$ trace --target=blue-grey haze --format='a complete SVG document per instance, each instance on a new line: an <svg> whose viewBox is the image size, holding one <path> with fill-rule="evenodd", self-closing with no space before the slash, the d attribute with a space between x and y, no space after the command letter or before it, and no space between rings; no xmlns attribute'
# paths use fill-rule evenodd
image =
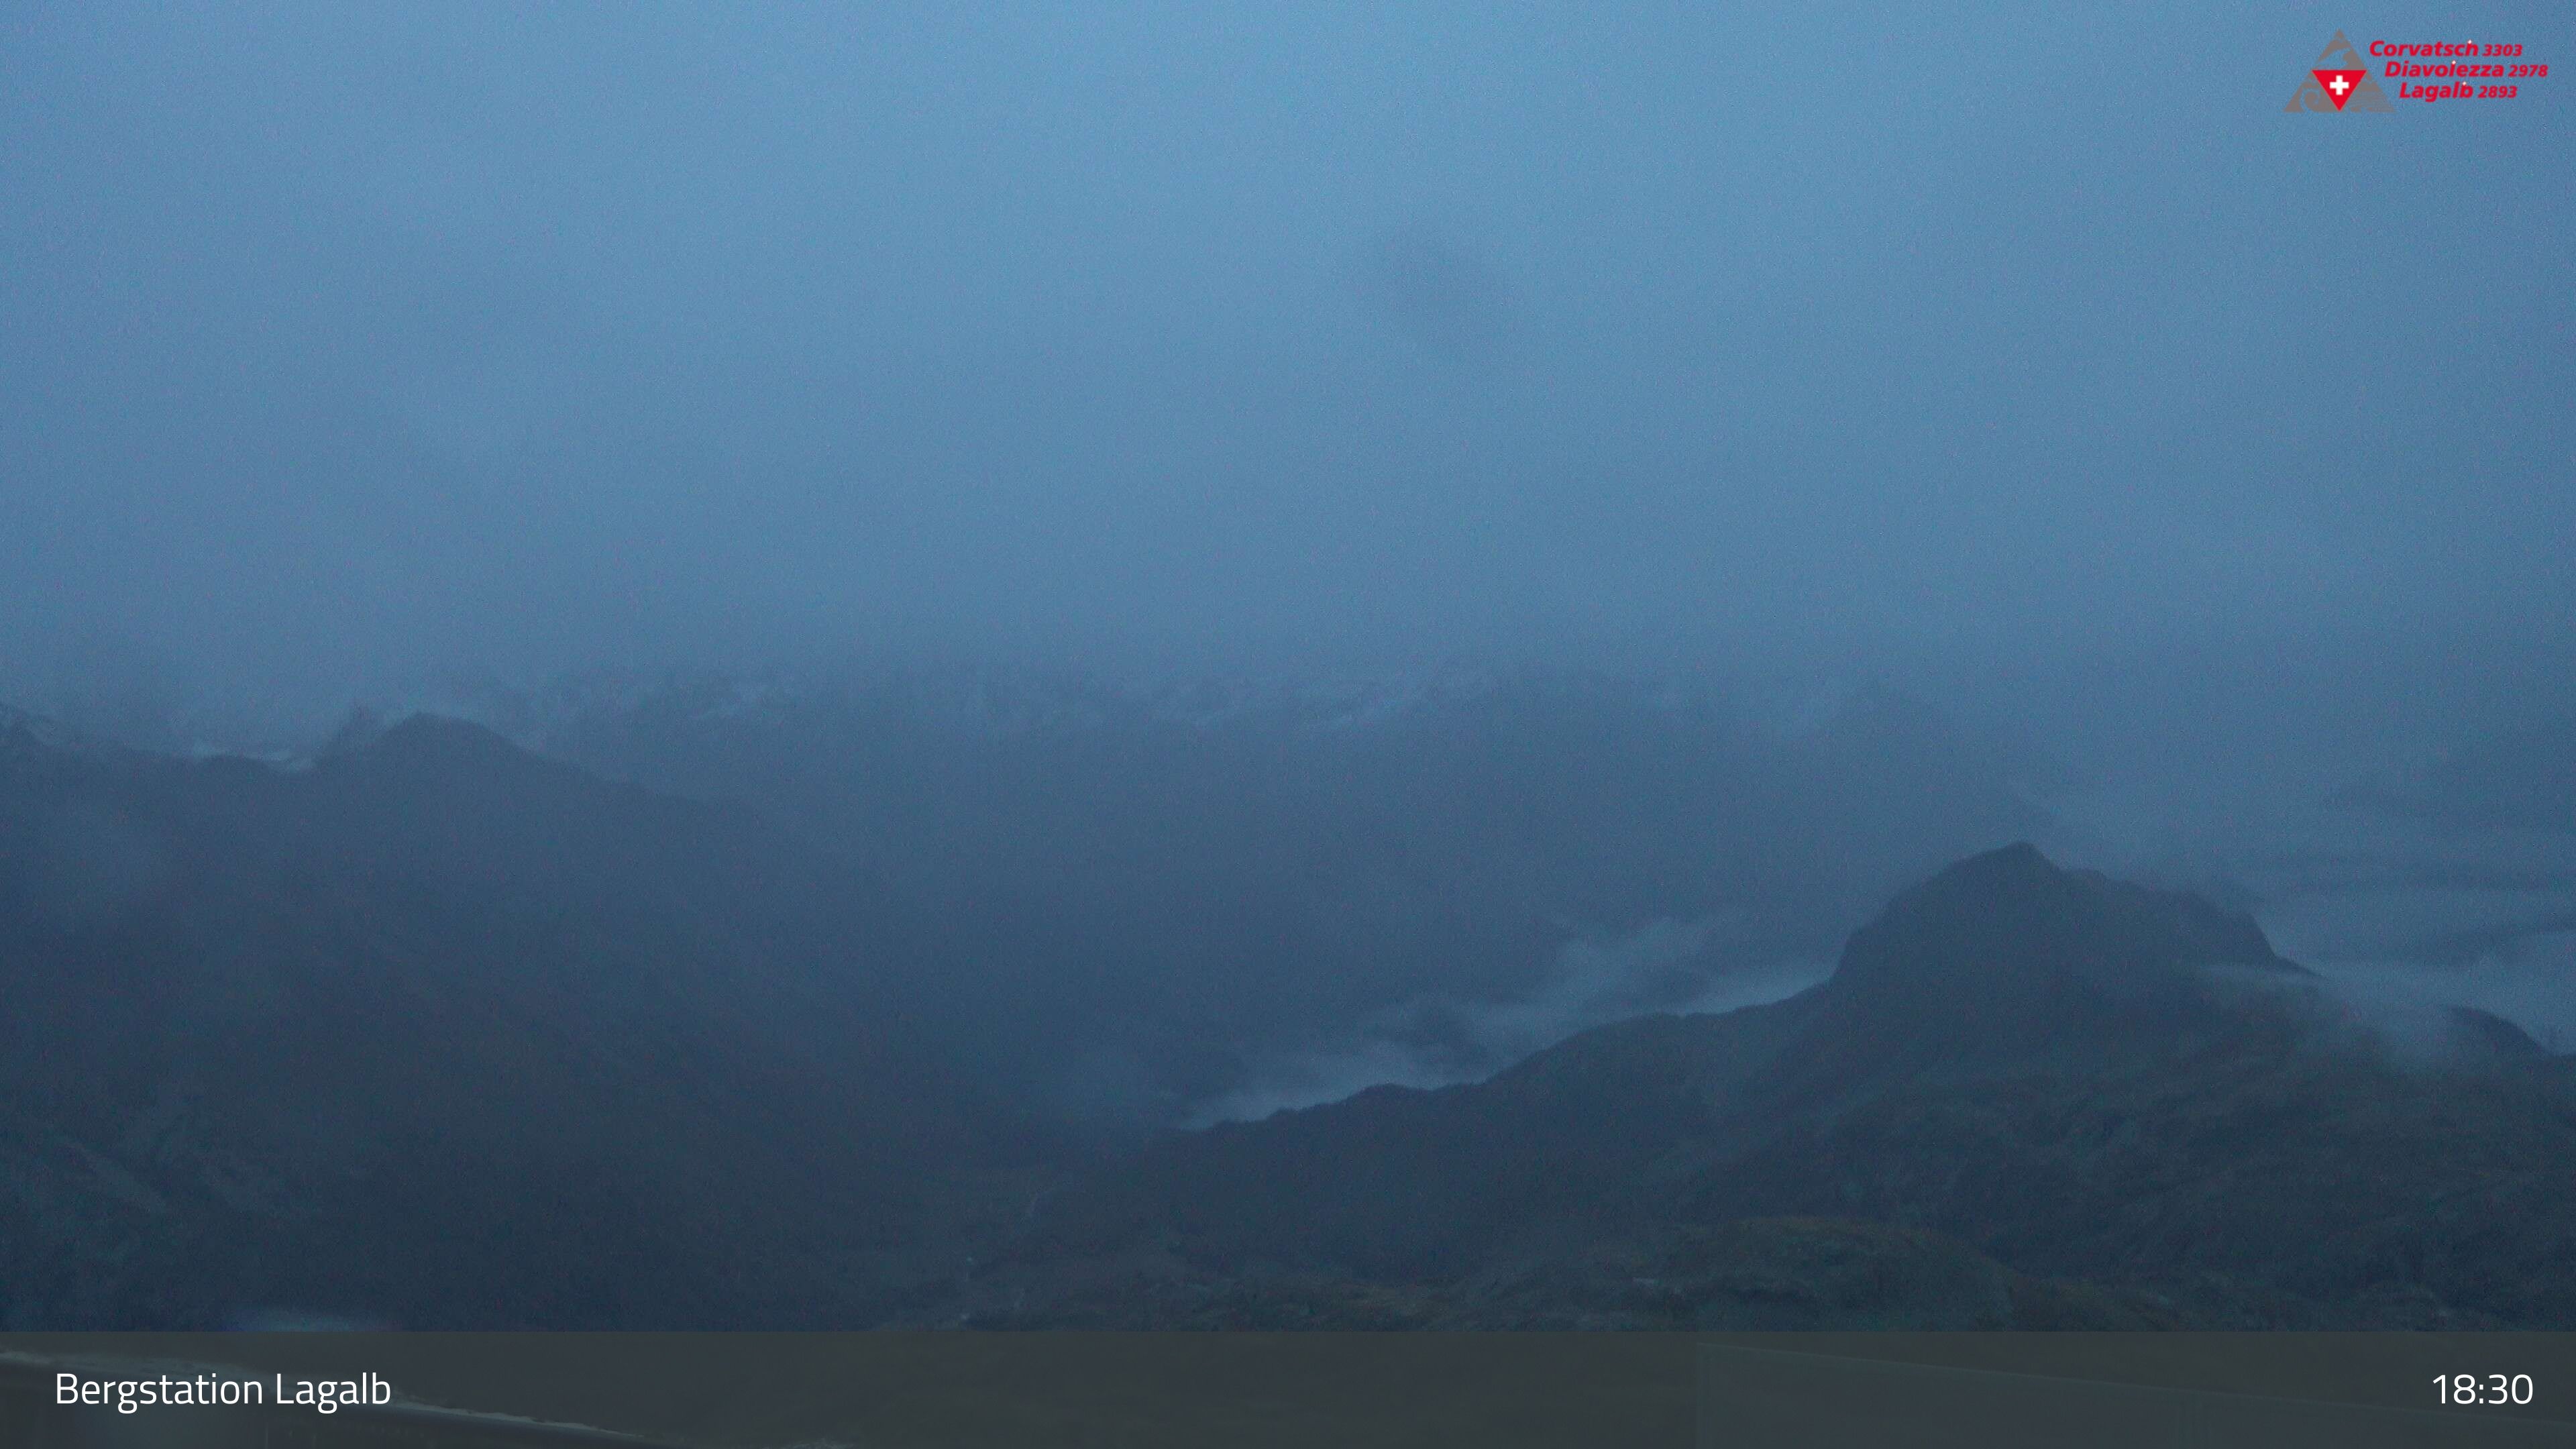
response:
<svg viewBox="0 0 2576 1449"><path fill-rule="evenodd" d="M1700 5L282 5L0 6L0 698L187 707L256 730L469 677L951 655L1089 666L1368 670L1463 658L1909 681L1952 707L2108 739L2106 755L2240 755L2245 778L2318 755L2380 757L2555 706L2576 611L2576 75L2529 85L2520 99L2318 117L2281 110L2328 37L2509 39L2576 66L2576 27L2562 6L1778 7Z"/></svg>

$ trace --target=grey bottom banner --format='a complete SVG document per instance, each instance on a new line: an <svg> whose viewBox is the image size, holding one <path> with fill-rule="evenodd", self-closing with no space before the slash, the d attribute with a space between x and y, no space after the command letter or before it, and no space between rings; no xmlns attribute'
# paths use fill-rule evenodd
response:
<svg viewBox="0 0 2576 1449"><path fill-rule="evenodd" d="M2576 1334L1836 1334L972 1333L805 1334L188 1334L0 1335L0 1449L882 1449L939 1446L1334 1446L1671 1446L2088 1446L2576 1446Z"/></svg>
<svg viewBox="0 0 2576 1449"><path fill-rule="evenodd" d="M2065 1449L2507 1449L2576 1446L2576 1424L2539 1401L2545 1379L2554 1399L2570 1391L2562 1336L2187 1335L2152 1338L2074 1335L2025 1340L1986 1335L1834 1337L1812 1342L1703 1341L1698 1347L1700 1449Z"/></svg>

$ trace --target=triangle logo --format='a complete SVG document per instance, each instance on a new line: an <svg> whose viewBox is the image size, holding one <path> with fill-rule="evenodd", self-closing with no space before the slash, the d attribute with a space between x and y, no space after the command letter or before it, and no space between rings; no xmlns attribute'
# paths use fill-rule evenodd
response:
<svg viewBox="0 0 2576 1449"><path fill-rule="evenodd" d="M2285 112L2341 112L2347 108L2390 113L2394 108L2383 90L2371 78L2361 55L2340 29L2315 60L2315 66L2284 107Z"/></svg>

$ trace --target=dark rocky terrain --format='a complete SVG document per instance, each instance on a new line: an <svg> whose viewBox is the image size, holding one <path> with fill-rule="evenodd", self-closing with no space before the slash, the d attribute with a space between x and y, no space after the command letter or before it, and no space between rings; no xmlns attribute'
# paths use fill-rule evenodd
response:
<svg viewBox="0 0 2576 1449"><path fill-rule="evenodd" d="M909 1016L930 952L917 922L747 811L660 797L528 755L475 726L424 718L349 739L307 768L161 757L46 739L25 720L0 732L0 1322L22 1327L204 1326L316 1315L413 1327L806 1325L863 1318L872 1295L960 1252L958 1192L1021 1159L974 1084L923 1049Z"/></svg>
<svg viewBox="0 0 2576 1449"><path fill-rule="evenodd" d="M1834 978L1799 997L1722 1016L1645 1018L1583 1034L1483 1084L1430 1092L1380 1088L1343 1103L1173 1139L1051 1201L1041 1229L967 1311L1000 1322L1252 1322L1767 1326L2569 1326L2576 1312L2576 1070L2497 1018L2456 1008L2371 1019L2270 947L2252 921L2195 899L2059 869L2025 845L1964 861L1900 897L1850 941Z"/></svg>
<svg viewBox="0 0 2576 1449"><path fill-rule="evenodd" d="M1893 890L1958 856L2028 835L2045 821L2023 787L2053 768L2036 753L1982 738L1900 693L1864 689L1798 732L1757 728L1723 692L1572 673L1448 673L1375 679L1335 688L1198 680L1165 688L1003 671L757 684L726 678L485 702L494 725L536 750L668 793L745 803L902 892L961 945L949 990L977 1065L1070 1119L1131 1130L1169 1125L1282 1058L1329 1050L1371 1014L1523 1000L1559 979L1568 942L1668 922L1723 921L1734 953L1818 963ZM1510 1061L1437 1039L1457 1077L1488 1074ZM1662 996L1644 988L1626 1013L1682 1005L1699 990L1687 976Z"/></svg>
<svg viewBox="0 0 2576 1449"><path fill-rule="evenodd" d="M140 754L9 717L0 726L0 1310L9 1327L187 1327L313 1319L431 1327L1003 1326L1730 1327L2576 1326L2576 1068L2492 1015L2452 1008L2363 1007L2274 950L2252 919L2199 898L2060 869L2027 845L1980 853L1895 896L1813 990L1722 1015L1647 1014L1581 1033L1470 1086L1370 1089L1332 1105L1126 1145L1045 1133L989 1066L1020 1028L975 1041L973 1001L995 942L757 812L609 782L453 720L358 726L302 764Z"/></svg>

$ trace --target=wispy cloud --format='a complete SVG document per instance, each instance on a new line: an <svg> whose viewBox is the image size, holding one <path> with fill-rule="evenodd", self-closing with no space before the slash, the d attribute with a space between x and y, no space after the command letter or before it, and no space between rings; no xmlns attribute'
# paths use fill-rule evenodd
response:
<svg viewBox="0 0 2576 1449"><path fill-rule="evenodd" d="M1824 979L1831 969L1820 962L1747 958L1731 952L1734 921L1710 918L1691 922L1656 920L1620 935L1572 940L1558 952L1555 973L1541 989L1515 999L1478 1001L1426 998L1374 1015L1353 1032L1329 1045L1282 1056L1254 1072L1249 1083L1198 1105L1186 1121L1192 1128L1250 1119L1342 1099L1376 1085L1430 1088L1478 1080L1586 1029L1651 1012L1717 1013L1780 999Z"/></svg>

